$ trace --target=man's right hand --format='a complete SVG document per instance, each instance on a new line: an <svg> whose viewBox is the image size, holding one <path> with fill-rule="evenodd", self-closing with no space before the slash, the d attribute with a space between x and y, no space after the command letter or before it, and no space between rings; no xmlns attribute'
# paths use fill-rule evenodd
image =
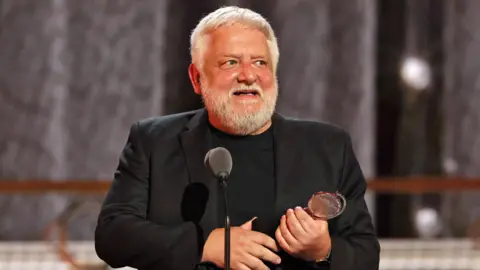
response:
<svg viewBox="0 0 480 270"><path fill-rule="evenodd" d="M271 262L275 264L279 264L281 260L279 256L272 251L278 252L279 250L274 239L260 232L252 231L252 223L255 218L238 227L230 227L231 246L230 251L230 263L231 269L238 270L266 270L270 269L262 262L262 260ZM224 268L224 237L225 233L224 228L219 228L212 231L205 243L202 258L202 262L209 262L213 263L218 267Z"/></svg>

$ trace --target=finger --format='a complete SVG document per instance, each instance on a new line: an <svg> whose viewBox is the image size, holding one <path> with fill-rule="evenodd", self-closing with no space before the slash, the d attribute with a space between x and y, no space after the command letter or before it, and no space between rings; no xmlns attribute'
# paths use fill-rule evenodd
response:
<svg viewBox="0 0 480 270"><path fill-rule="evenodd" d="M269 249L259 244L254 244L248 251L249 253L257 258L262 259L260 260L268 261L275 264L280 264L281 260L281 258L276 254Z"/></svg>
<svg viewBox="0 0 480 270"><path fill-rule="evenodd" d="M315 233L317 229L316 222L304 209L300 207L296 207L294 211L294 213L300 224L304 230L307 234Z"/></svg>
<svg viewBox="0 0 480 270"><path fill-rule="evenodd" d="M288 253L291 253L291 248L286 241L282 235L280 228L277 228L275 232L276 239L279 245L282 249Z"/></svg>
<svg viewBox="0 0 480 270"><path fill-rule="evenodd" d="M269 268L258 258L253 255L247 253L242 261L242 263L248 268L246 269L259 270L269 270Z"/></svg>
<svg viewBox="0 0 480 270"><path fill-rule="evenodd" d="M305 230L302 226L299 221L295 215L293 210L292 209L288 209L286 217L287 217L287 224L288 228L291 233L296 239L300 239L304 237L307 234Z"/></svg>
<svg viewBox="0 0 480 270"><path fill-rule="evenodd" d="M242 228L246 230L252 230L252 226L253 222L257 217L255 217L253 218L240 226Z"/></svg>
<svg viewBox="0 0 480 270"><path fill-rule="evenodd" d="M282 235L289 247L293 248L293 247L298 245L298 241L295 238L290 232L286 223L286 219L285 215L283 215L280 222L280 231Z"/></svg>
<svg viewBox="0 0 480 270"><path fill-rule="evenodd" d="M266 247L277 252L279 251L278 247L274 239L265 234L258 232L254 231L250 231L252 232L249 232L248 237L255 243Z"/></svg>

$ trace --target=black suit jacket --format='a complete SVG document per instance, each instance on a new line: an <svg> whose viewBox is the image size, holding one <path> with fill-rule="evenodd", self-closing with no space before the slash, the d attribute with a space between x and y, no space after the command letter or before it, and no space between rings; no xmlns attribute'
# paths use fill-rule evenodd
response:
<svg viewBox="0 0 480 270"><path fill-rule="evenodd" d="M112 267L130 266L139 269L183 270L209 267L198 266L204 242L212 230L223 226L223 217L219 216L218 205L220 192L218 183L210 176L204 166L204 158L211 146L206 109L142 120L132 125L115 174L113 182L102 207L95 233L95 246L98 256ZM348 199L347 208L341 216L329 221L329 228L332 239L331 264L324 269L360 269L365 270L378 269L380 249L364 199L366 183L354 154L349 135L342 129L323 123L288 119L276 113L273 118L276 178L275 215L278 221L288 208L305 205L312 194L318 191L340 192ZM287 258L284 265L276 269L316 269L317 265Z"/></svg>

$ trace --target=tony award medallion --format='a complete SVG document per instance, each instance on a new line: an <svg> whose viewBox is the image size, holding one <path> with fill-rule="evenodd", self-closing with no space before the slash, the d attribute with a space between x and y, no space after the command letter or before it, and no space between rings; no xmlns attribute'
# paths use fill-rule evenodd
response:
<svg viewBox="0 0 480 270"><path fill-rule="evenodd" d="M327 220L332 219L342 214L345 209L347 203L344 196L337 192L333 193L329 192L318 192L313 194L308 203L307 209L306 210L315 218Z"/></svg>

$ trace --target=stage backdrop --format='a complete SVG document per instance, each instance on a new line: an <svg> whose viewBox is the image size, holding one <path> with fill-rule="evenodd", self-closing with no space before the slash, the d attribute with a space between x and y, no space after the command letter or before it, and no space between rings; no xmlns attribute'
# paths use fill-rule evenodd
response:
<svg viewBox="0 0 480 270"><path fill-rule="evenodd" d="M251 8L268 17L278 35L281 54L279 70L280 92L279 111L290 116L329 121L350 131L358 158L367 177L374 177L375 135L375 75L382 69L375 66L376 0L293 0L285 1L209 0L201 1L179 0L147 0L129 1L107 0L42 0L0 0L0 179L19 181L30 179L53 179L59 181L78 179L112 179L130 124L141 118L178 112L201 107L200 99L193 94L187 74L189 59L189 34L200 18L221 5L233 4ZM442 114L449 114L445 119L445 155L455 162L458 174L478 175L480 129L478 123L480 116L477 75L479 64L475 57L480 51L475 37L479 4L474 0L462 0L450 5L452 10L444 24L461 42L445 40L447 62L445 73L448 79L445 99L454 102L442 108ZM0 195L0 240L27 240L40 238L42 229L75 198L71 196L48 194L15 196ZM98 208L95 204L88 204L87 209L72 219L69 232L72 239L92 239ZM370 198L369 207L374 211Z"/></svg>
<svg viewBox="0 0 480 270"><path fill-rule="evenodd" d="M29 179L53 179L66 182L71 179L111 179L131 123L137 119L198 108L201 104L199 98L193 94L187 75L189 60L189 34L201 16L224 4L236 4L254 9L266 16L272 23L279 37L281 56L279 74L281 92L279 111L295 117L327 120L344 127L350 131L362 166L368 177L373 175L372 151L374 138L373 129L375 0L339 1L198 1L176 0L167 1L149 0L136 1L96 0L75 1L61 0L27 1L2 0L0 47L0 178L21 181ZM0 229L0 240L21 239L39 239L43 227L67 206L72 197L49 194L45 195L1 196ZM70 236L74 239L91 239L98 208L89 203L90 211L83 211L70 223Z"/></svg>

